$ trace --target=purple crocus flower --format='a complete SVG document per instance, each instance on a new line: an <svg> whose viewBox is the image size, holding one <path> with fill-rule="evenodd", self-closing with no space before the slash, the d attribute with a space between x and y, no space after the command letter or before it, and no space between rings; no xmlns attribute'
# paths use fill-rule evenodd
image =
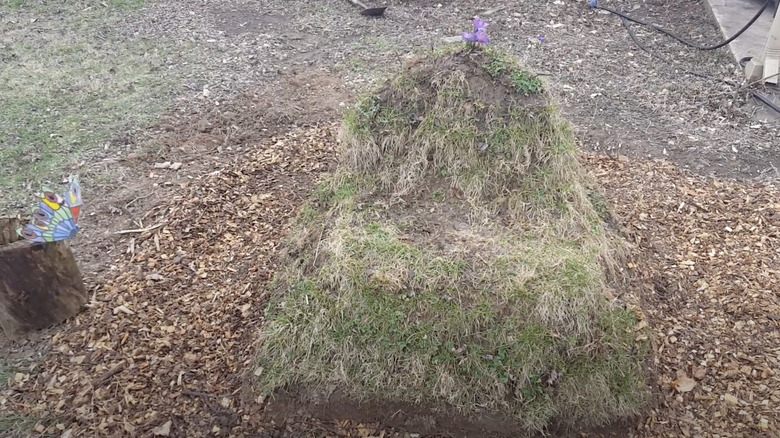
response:
<svg viewBox="0 0 780 438"><path fill-rule="evenodd" d="M474 32L466 33L462 33L462 38L469 43L473 43L486 44L490 41L486 31L488 24L479 18L474 18Z"/></svg>
<svg viewBox="0 0 780 438"><path fill-rule="evenodd" d="M538 39L540 43L544 43L546 42L546 38L545 35L540 35L538 38Z"/></svg>

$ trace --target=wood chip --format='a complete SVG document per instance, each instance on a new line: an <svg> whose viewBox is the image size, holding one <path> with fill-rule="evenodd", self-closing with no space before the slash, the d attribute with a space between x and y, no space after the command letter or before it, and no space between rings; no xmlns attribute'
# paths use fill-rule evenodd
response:
<svg viewBox="0 0 780 438"><path fill-rule="evenodd" d="M160 426L153 428L152 433L156 436L162 436L166 437L170 435L171 432L172 422L169 420Z"/></svg>

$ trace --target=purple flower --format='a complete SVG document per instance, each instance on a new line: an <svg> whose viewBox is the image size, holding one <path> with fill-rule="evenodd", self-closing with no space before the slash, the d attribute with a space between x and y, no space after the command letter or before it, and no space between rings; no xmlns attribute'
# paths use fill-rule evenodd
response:
<svg viewBox="0 0 780 438"><path fill-rule="evenodd" d="M477 32L484 31L488 25L487 23L482 20L478 18L474 18L474 24L475 32Z"/></svg>
<svg viewBox="0 0 780 438"><path fill-rule="evenodd" d="M474 18L474 32L468 33L463 33L462 36L463 40L472 43L486 44L490 41L486 31L488 24L479 18Z"/></svg>
<svg viewBox="0 0 780 438"><path fill-rule="evenodd" d="M544 43L546 42L546 38L545 35L540 35L538 38L538 39L540 43Z"/></svg>

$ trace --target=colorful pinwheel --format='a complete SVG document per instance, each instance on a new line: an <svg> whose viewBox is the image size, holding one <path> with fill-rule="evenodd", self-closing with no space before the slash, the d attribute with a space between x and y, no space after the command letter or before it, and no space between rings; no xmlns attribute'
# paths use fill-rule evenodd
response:
<svg viewBox="0 0 780 438"><path fill-rule="evenodd" d="M72 238L76 235L79 229L78 221L82 203L81 190L77 176L70 176L68 190L62 197L50 189L44 186L39 205L33 208L33 220L24 227L17 230L18 234L32 243L56 242Z"/></svg>

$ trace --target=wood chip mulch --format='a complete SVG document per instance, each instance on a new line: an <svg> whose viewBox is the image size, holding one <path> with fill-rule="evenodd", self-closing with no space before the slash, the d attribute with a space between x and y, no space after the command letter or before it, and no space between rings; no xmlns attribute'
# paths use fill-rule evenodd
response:
<svg viewBox="0 0 780 438"><path fill-rule="evenodd" d="M587 162L597 176L626 230L641 250L646 263L634 267L649 283L653 292L644 297L643 310L647 313L654 336L655 362L659 379L658 397L660 404L638 428L643 436L686 437L710 437L780 436L780 325L780 192L773 186L719 181L683 173L671 164L659 162L636 162L590 157Z"/></svg>
<svg viewBox="0 0 780 438"><path fill-rule="evenodd" d="M310 420L268 425L262 418L262 398L251 390L254 367L252 344L267 298L264 285L274 271L273 256L287 225L322 173L334 162L333 127L327 126L292 133L269 141L242 158L194 180L179 190L177 195L148 214L149 225L163 224L146 232L118 235L128 250L92 288L95 294L91 307L66 324L50 340L50 350L33 369L22 370L0 394L0 415L21 414L45 418L35 430L48 436L291 437L315 436L410 437L414 434L387 431L347 421L327 425ZM658 405L633 433L653 437L702 436L778 436L780 413L780 300L778 296L780 197L775 187L713 180L683 173L671 165L658 162L632 162L588 155L583 160L599 179L624 228L642 254L640 263L631 266L653 291L642 298L654 338L654 360L658 375Z"/></svg>
<svg viewBox="0 0 780 438"><path fill-rule="evenodd" d="M95 298L90 308L68 323L50 341L52 352L34 369L19 373L0 400L1 410L49 418L36 426L36 432L67 436L164 436L188 438L204 436L301 436L315 434L324 427L344 431L368 427L349 423L328 426L319 424L265 425L257 408L263 406L245 383L254 371L252 337L261 320L267 296L263 287L275 268L272 258L288 223L334 157L331 127L325 127L275 138L240 159L191 182L180 190L181 194L154 209L148 217L150 231L125 235L126 255L113 263L111 271L94 285Z"/></svg>

